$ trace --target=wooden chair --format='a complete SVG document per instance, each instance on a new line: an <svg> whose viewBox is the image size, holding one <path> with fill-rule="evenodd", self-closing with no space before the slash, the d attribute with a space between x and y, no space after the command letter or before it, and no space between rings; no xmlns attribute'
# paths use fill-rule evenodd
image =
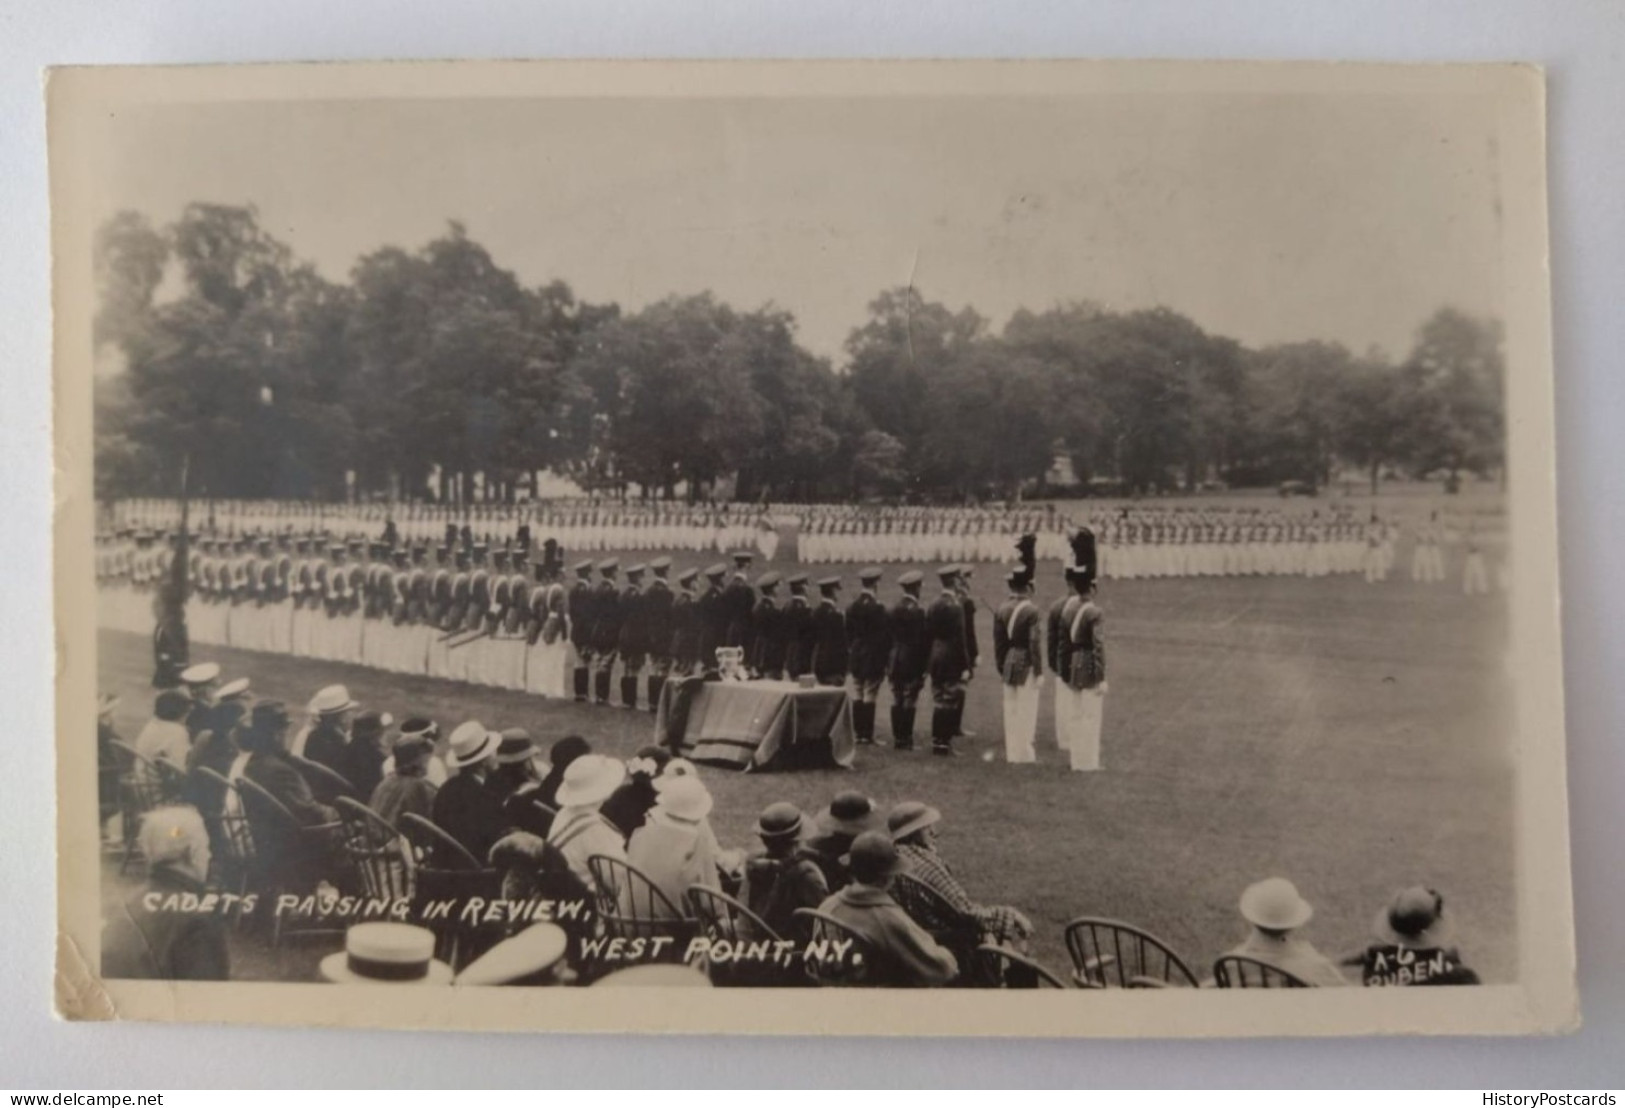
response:
<svg viewBox="0 0 1625 1108"><path fill-rule="evenodd" d="M603 855L592 855L588 860L598 911L608 935L627 939L671 937L675 941L667 947L679 961L683 956L687 941L697 933L697 921L688 917L643 873L622 860Z"/></svg>
<svg viewBox="0 0 1625 1108"><path fill-rule="evenodd" d="M323 804L335 805L339 798L359 799L358 790L343 775L323 764L289 753L288 759L303 777L317 800Z"/></svg>
<svg viewBox="0 0 1625 1108"><path fill-rule="evenodd" d="M368 898L410 899L413 891L413 871L411 867L411 847L400 831L369 808L348 797L339 797L335 803L342 824L344 851L356 873L362 891Z"/></svg>
<svg viewBox="0 0 1625 1108"><path fill-rule="evenodd" d="M212 866L216 883L241 897L247 894L258 878L258 863L252 831L241 796L225 776L207 767L198 766L193 772L217 788L224 801L217 812L204 814L205 825L209 831L213 853ZM244 917L239 907L237 921L240 925Z"/></svg>
<svg viewBox="0 0 1625 1108"><path fill-rule="evenodd" d="M460 900L472 895L494 896L500 888L500 877L495 870L486 866L450 834L431 820L413 813L402 813L397 827L409 844L413 868L413 899L418 903L447 899ZM451 918L430 921L426 924L436 933L437 955L455 970L460 969L484 940L499 941L502 935L499 927L466 922L454 914Z"/></svg>
<svg viewBox="0 0 1625 1108"><path fill-rule="evenodd" d="M980 946L977 951L977 959L981 967L978 977L985 987L1015 989L1067 988L1066 983L1058 976L1039 963L1004 946L988 943Z"/></svg>
<svg viewBox="0 0 1625 1108"><path fill-rule="evenodd" d="M246 776L233 782L247 816L255 845L256 868L262 876L272 909L272 946L279 946L284 934L316 935L343 934L343 926L323 927L312 920L311 926L288 929L281 914L275 911L275 898L285 891L291 890L309 895L320 880L341 877L336 873L316 871L315 864L327 862L342 833L342 825L337 821L305 826L274 795Z"/></svg>
<svg viewBox="0 0 1625 1108"><path fill-rule="evenodd" d="M1214 984L1220 988L1308 988L1308 983L1290 972L1256 959L1239 955L1226 955L1217 959L1213 966Z"/></svg>
<svg viewBox="0 0 1625 1108"><path fill-rule="evenodd" d="M531 800L530 804L538 813L542 815L549 824L556 819L558 813L557 809L540 800Z"/></svg>
<svg viewBox="0 0 1625 1108"><path fill-rule="evenodd" d="M988 933L980 920L961 911L929 885L908 873L900 873L894 878L890 891L897 902L911 919L954 955L961 970L953 984L970 987L982 984L978 979L983 963L977 952L985 940L1001 944L1008 936Z"/></svg>
<svg viewBox="0 0 1625 1108"><path fill-rule="evenodd" d="M454 872L469 872L483 869L481 862L456 839L430 820L414 813L402 813L399 829L413 847L418 860L427 867Z"/></svg>
<svg viewBox="0 0 1625 1108"><path fill-rule="evenodd" d="M691 915L698 921L700 931L709 941L735 944L757 942L779 942L783 939L763 920L738 900L718 890L693 884L685 892L685 899ZM748 986L783 986L804 984L807 980L799 965L783 967L771 961L750 962L707 962L707 973L714 985Z"/></svg>
<svg viewBox="0 0 1625 1108"><path fill-rule="evenodd" d="M828 987L850 987L867 985L875 959L873 948L868 939L836 918L816 910L803 908L793 914L803 925L809 937L803 958L805 972L818 985ZM837 956L832 945L836 941L847 941L851 944L845 957Z"/></svg>
<svg viewBox="0 0 1625 1108"><path fill-rule="evenodd" d="M1074 966L1074 981L1083 988L1197 987L1199 983L1187 964L1159 938L1131 925L1113 920L1085 917L1071 921L1066 927L1065 938Z"/></svg>
<svg viewBox="0 0 1625 1108"><path fill-rule="evenodd" d="M124 874L140 854L138 835L141 819L150 811L179 795L168 793L159 763L140 754L135 748L120 740L110 740L109 745L118 768L118 791L124 851L119 873Z"/></svg>

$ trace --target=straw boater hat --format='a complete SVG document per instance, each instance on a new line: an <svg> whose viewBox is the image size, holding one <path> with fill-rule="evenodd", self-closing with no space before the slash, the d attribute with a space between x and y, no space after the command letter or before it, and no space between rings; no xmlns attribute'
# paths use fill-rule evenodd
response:
<svg viewBox="0 0 1625 1108"><path fill-rule="evenodd" d="M310 711L319 715L333 714L353 709L359 706L358 702L354 701L344 685L332 685L319 690L310 702Z"/></svg>
<svg viewBox="0 0 1625 1108"><path fill-rule="evenodd" d="M352 926L345 934L345 950L327 956L320 964L320 974L327 982L348 984L450 984L453 976L450 965L433 958L435 935L424 927L394 922L370 922Z"/></svg>
<svg viewBox="0 0 1625 1108"><path fill-rule="evenodd" d="M553 968L564 956L568 943L567 934L555 923L543 922L532 925L516 935L500 942L461 971L451 983L458 986L497 986L539 983L535 979Z"/></svg>
<svg viewBox="0 0 1625 1108"><path fill-rule="evenodd" d="M1419 885L1398 892L1390 905L1379 914L1375 922L1374 932L1383 941L1415 949L1428 949L1443 946L1451 940L1453 930L1442 915L1443 898L1434 890Z"/></svg>
<svg viewBox="0 0 1625 1108"><path fill-rule="evenodd" d="M453 768L461 768L483 761L497 750L501 740L499 733L487 730L478 720L470 720L459 725L452 733L449 740L450 752L447 758L448 765Z"/></svg>
<svg viewBox="0 0 1625 1108"><path fill-rule="evenodd" d="M561 807L583 806L600 803L609 797L622 782L626 772L623 763L595 754L586 754L573 760L564 772L563 779L556 793L556 799Z"/></svg>
<svg viewBox="0 0 1625 1108"><path fill-rule="evenodd" d="M917 801L904 801L894 806L888 815L887 820L889 831L894 842L900 841L915 833L940 821L942 815L938 809Z"/></svg>
<svg viewBox="0 0 1625 1108"><path fill-rule="evenodd" d="M1249 886L1242 895L1239 906L1241 915L1250 923L1265 930L1286 931L1301 927L1313 916L1313 907L1300 896L1294 885L1289 880L1277 877L1264 880Z"/></svg>
<svg viewBox="0 0 1625 1108"><path fill-rule="evenodd" d="M700 778L692 775L658 778L653 782L657 797L657 808L673 819L686 823L697 823L705 818L713 806L713 799Z"/></svg>

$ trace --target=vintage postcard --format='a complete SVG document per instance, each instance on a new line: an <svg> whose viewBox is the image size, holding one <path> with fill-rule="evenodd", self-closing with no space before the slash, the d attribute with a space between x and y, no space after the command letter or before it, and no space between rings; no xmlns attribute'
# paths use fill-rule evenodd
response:
<svg viewBox="0 0 1625 1108"><path fill-rule="evenodd" d="M1529 66L1018 62L535 63L61 69L48 80L55 275L60 914L56 1004L64 1017L552 1031L1094 1036L1553 1033L1577 1027L1564 760L1541 72Z"/></svg>

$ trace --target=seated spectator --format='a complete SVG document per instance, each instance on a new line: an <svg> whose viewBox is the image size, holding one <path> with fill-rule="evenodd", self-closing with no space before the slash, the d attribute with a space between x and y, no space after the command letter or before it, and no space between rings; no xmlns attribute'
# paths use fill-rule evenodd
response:
<svg viewBox="0 0 1625 1108"><path fill-rule="evenodd" d="M191 745L190 736L184 722L194 705L185 693L177 689L166 689L155 697L154 714L136 737L135 751L150 761L164 761L178 770L184 771Z"/></svg>
<svg viewBox="0 0 1625 1108"><path fill-rule="evenodd" d="M458 842L477 859L484 860L495 843L505 832L500 805L488 782L496 766L496 754L502 738L496 733L488 730L476 719L459 725L451 734L449 764L456 774L435 794L432 821Z"/></svg>
<svg viewBox="0 0 1625 1108"><path fill-rule="evenodd" d="M589 858L599 854L626 861L626 845L617 828L601 815L600 806L622 782L626 771L623 764L600 755L586 754L571 759L556 792L560 812L551 825L547 841L564 856L572 872L589 888L596 888L588 863Z"/></svg>
<svg viewBox="0 0 1625 1108"><path fill-rule="evenodd" d="M1452 943L1452 928L1443 915L1443 897L1433 889L1417 886L1401 891L1375 921L1376 941L1343 963L1360 967L1364 986L1398 986L1475 985L1481 982L1476 972L1464 965L1459 952Z"/></svg>
<svg viewBox="0 0 1625 1108"><path fill-rule="evenodd" d="M903 865L888 834L867 830L856 837L847 860L851 882L827 898L818 908L865 937L871 945L873 957L864 984L883 987L924 987L944 985L959 972L955 957L912 921L886 890Z"/></svg>
<svg viewBox="0 0 1625 1108"><path fill-rule="evenodd" d="M1311 986L1323 987L1342 986L1349 983L1335 964L1319 952L1305 939L1294 934L1313 916L1313 908L1301 897L1293 884L1284 878L1270 878L1248 887L1242 895L1239 906L1241 915L1253 927L1248 938L1227 953L1254 959L1289 973Z"/></svg>
<svg viewBox="0 0 1625 1108"><path fill-rule="evenodd" d="M778 802L768 806L760 815L756 828L765 852L747 859L740 899L780 937L790 937L799 925L794 921L794 911L804 908L816 908L830 895L823 872L804 848L801 839L805 824L802 813L792 803Z"/></svg>
<svg viewBox="0 0 1625 1108"><path fill-rule="evenodd" d="M572 871L568 862L559 850L529 832L515 831L506 835L493 846L489 861L501 875L501 897L509 902L552 901L557 903L580 902L591 904L592 890ZM582 938L592 938L596 917L590 910L559 914L559 924L569 936L569 957L571 962L578 960ZM530 920L514 922L509 928L512 933L532 925Z"/></svg>
<svg viewBox="0 0 1625 1108"><path fill-rule="evenodd" d="M221 670L217 663L205 662L190 666L179 674L182 690L189 699L191 704L184 722L189 735L194 741L206 726L212 709L216 702L216 691Z"/></svg>
<svg viewBox="0 0 1625 1108"><path fill-rule="evenodd" d="M201 816L190 806L156 808L143 818L138 840L149 869L148 880L111 912L102 939L102 975L112 978L172 980L225 980L230 977L225 919L217 912L188 911L179 901L181 894L202 895L210 862L209 838Z"/></svg>
<svg viewBox="0 0 1625 1108"><path fill-rule="evenodd" d="M369 805L374 812L392 825L398 825L401 816L408 812L432 821L436 787L427 779L426 772L433 749L433 741L421 734L400 737L395 743L392 754L393 770L380 783L372 794Z"/></svg>
<svg viewBox="0 0 1625 1108"><path fill-rule="evenodd" d="M350 696L344 685L333 685L321 689L310 702L310 709L316 719L305 738L302 755L306 759L321 764L344 777L348 768L351 721L354 710L359 706Z"/></svg>
<svg viewBox="0 0 1625 1108"><path fill-rule="evenodd" d="M709 792L697 776L689 775L657 780L657 803L642 826L633 834L627 845L627 862L648 877L680 914L685 910L685 891L691 884L720 890L715 840L706 818L714 804ZM622 913L634 914L634 906L622 903Z"/></svg>
<svg viewBox="0 0 1625 1108"><path fill-rule="evenodd" d="M591 752L591 748L586 739L576 735L570 735L556 741L551 747L548 757L549 768L541 783L537 797L542 803L556 810L562 806L557 795L568 767L576 759Z"/></svg>
<svg viewBox="0 0 1625 1108"><path fill-rule="evenodd" d="M116 696L104 695L99 698L97 730L98 802L99 819L104 829L104 838L114 842L117 838L109 833L109 826L119 811L119 767L112 743L121 740L114 723L113 712L118 702Z"/></svg>
<svg viewBox="0 0 1625 1108"><path fill-rule="evenodd" d="M288 758L287 745L289 716L282 702L273 700L256 703L251 713L248 727L240 732L239 742L247 760L240 758L242 775L269 793L291 814L296 825L303 830L337 822L337 811L316 801L307 782ZM285 837L285 830L266 813L257 811L251 804L248 809L254 839L262 856L285 868L284 875L297 888L311 887L336 872L336 837L330 841L308 834Z"/></svg>
<svg viewBox="0 0 1625 1108"><path fill-rule="evenodd" d="M1009 906L984 906L973 900L937 850L937 826L942 816L936 808L916 801L905 801L893 807L888 816L888 826L903 866L903 872L917 879L937 893L960 914L977 922L988 939L997 942L1023 942L1032 935L1032 925L1025 915ZM905 900L905 907L915 908ZM947 926L956 921L942 921Z"/></svg>
<svg viewBox="0 0 1625 1108"><path fill-rule="evenodd" d="M874 801L858 792L846 791L837 795L828 807L816 816L816 834L806 843L810 855L822 871L828 886L832 891L840 888L850 880L843 858L849 852L854 841L859 834L879 828L882 824Z"/></svg>
<svg viewBox="0 0 1625 1108"><path fill-rule="evenodd" d="M524 831L545 840L552 819L537 803L540 791L540 775L537 771L535 761L540 752L528 733L522 727L502 730L497 755L497 765L488 784L501 809L505 829Z"/></svg>
<svg viewBox="0 0 1625 1108"><path fill-rule="evenodd" d="M206 726L188 755L186 766L188 777L186 788L186 796L206 818L219 814L225 801L224 787L197 772L201 767L223 776L228 776L240 753L237 735L248 717L249 706L239 699L223 700L214 707Z"/></svg>
<svg viewBox="0 0 1625 1108"><path fill-rule="evenodd" d="M388 730L394 721L391 713L368 710L357 714L352 722L350 742L347 746L342 768L335 767L355 788L358 798L370 797L382 779L383 767L389 747Z"/></svg>
<svg viewBox="0 0 1625 1108"><path fill-rule="evenodd" d="M412 717L402 723L399 730L399 738L424 738L430 745L430 753L425 764L423 775L428 782L437 788L446 782L450 775L446 768L441 749L441 732L436 722L423 717ZM381 773L386 777L394 771L392 755L381 765Z"/></svg>
<svg viewBox="0 0 1625 1108"><path fill-rule="evenodd" d="M644 746L627 763L628 778L601 807L601 813L629 837L640 828L656 803L655 779L660 776L671 760L671 754L661 746Z"/></svg>

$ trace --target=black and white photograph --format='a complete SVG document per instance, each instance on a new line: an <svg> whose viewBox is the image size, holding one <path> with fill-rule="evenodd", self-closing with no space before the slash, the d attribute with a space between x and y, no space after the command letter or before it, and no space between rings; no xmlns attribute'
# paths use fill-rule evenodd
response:
<svg viewBox="0 0 1625 1108"><path fill-rule="evenodd" d="M1558 598L1541 73L1524 67L1143 63L627 63L59 69L50 85L57 356L60 954L57 1010L69 1016L470 1028L1070 1035L1552 1032L1575 1026Z"/></svg>

